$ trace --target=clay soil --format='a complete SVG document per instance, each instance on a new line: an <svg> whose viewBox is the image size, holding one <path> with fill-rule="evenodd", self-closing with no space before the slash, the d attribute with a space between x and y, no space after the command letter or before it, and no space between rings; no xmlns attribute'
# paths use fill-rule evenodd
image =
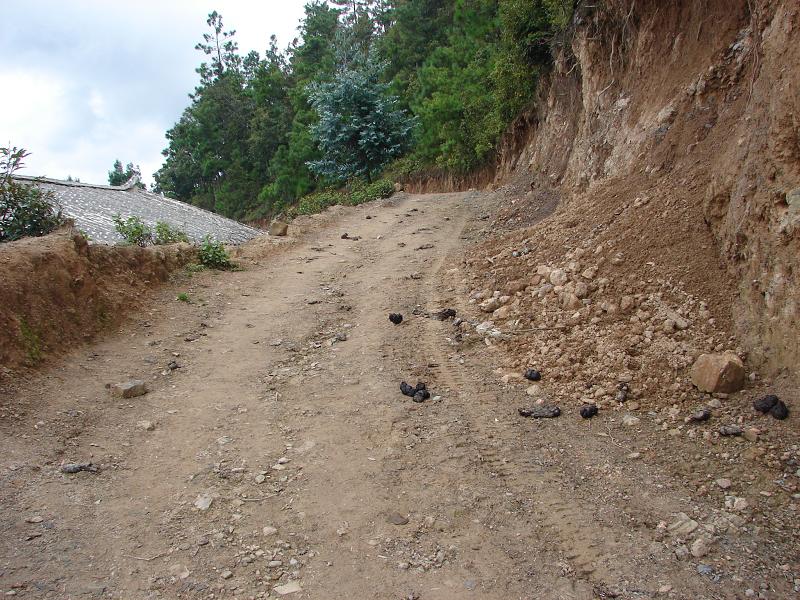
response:
<svg viewBox="0 0 800 600"><path fill-rule="evenodd" d="M483 319L468 297L475 284L465 259L486 236L496 199L472 192L444 195L405 196L346 210L308 226L297 242L269 248L255 245L238 253L242 271L185 275L166 285L116 330L23 377L3 379L0 421L0 590L8 595L30 598L194 598L435 599L745 598L790 598L799 577L796 478L785 471L797 443L789 425L755 444L741 438L670 436L642 410L637 426L622 425L622 411L608 409L589 422L576 415L580 397L564 404L560 418L541 421L520 418L516 409L528 401L524 379L501 376L517 363L513 348L430 315L448 307L473 324ZM143 378L151 390L144 396L125 400L110 396L105 384ZM400 381L425 381L434 397L418 405L398 392ZM99 472L63 473L64 463L95 464ZM405 315L401 326L388 322L390 311ZM544 383L561 368L544 364ZM726 497L747 499L733 510Z"/></svg>

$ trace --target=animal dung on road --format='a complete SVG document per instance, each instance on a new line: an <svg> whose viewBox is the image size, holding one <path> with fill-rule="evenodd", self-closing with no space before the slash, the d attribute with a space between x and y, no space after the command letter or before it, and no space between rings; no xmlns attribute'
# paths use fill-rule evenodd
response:
<svg viewBox="0 0 800 600"><path fill-rule="evenodd" d="M518 413L522 416L536 419L547 418L555 418L561 415L560 407L549 405L538 405L530 408L519 408Z"/></svg>
<svg viewBox="0 0 800 600"><path fill-rule="evenodd" d="M584 419L590 419L598 414L598 407L594 404L588 404L583 406L580 410L580 416Z"/></svg>
<svg viewBox="0 0 800 600"><path fill-rule="evenodd" d="M390 313L389 315L389 319L393 324L398 325L402 323L403 319L403 318L402 314L396 313Z"/></svg>
<svg viewBox="0 0 800 600"><path fill-rule="evenodd" d="M787 405L782 401L778 400L775 404L770 411L770 415L779 420L783 420L787 418L789 413Z"/></svg>
<svg viewBox="0 0 800 600"><path fill-rule="evenodd" d="M535 382L541 380L541 375L540 371L533 369L527 369L524 374L524 377L529 380Z"/></svg>
<svg viewBox="0 0 800 600"><path fill-rule="evenodd" d="M420 403L430 398L430 394L426 387L426 383L418 382L414 388L404 381L400 385L400 391L405 395L412 398L414 402Z"/></svg>
<svg viewBox="0 0 800 600"><path fill-rule="evenodd" d="M754 401L753 403L753 407L755 410L764 414L768 413L777 403L780 399L774 395L767 395L763 397Z"/></svg>
<svg viewBox="0 0 800 600"><path fill-rule="evenodd" d="M775 395L767 395L754 401L752 406L755 410L764 414L768 413L776 419L783 420L787 418L789 413L787 405Z"/></svg>

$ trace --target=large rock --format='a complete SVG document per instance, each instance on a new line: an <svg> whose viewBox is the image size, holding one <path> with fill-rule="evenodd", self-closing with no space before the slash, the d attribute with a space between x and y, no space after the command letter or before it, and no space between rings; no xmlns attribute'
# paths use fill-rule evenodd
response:
<svg viewBox="0 0 800 600"><path fill-rule="evenodd" d="M744 387L745 377L744 365L737 355L732 352L727 352L719 354L702 354L693 365L691 373L692 383L702 391L710 393L730 393L738 391Z"/></svg>
<svg viewBox="0 0 800 600"><path fill-rule="evenodd" d="M270 223L268 233L272 236L286 236L288 231L288 224L284 222L275 220Z"/></svg>

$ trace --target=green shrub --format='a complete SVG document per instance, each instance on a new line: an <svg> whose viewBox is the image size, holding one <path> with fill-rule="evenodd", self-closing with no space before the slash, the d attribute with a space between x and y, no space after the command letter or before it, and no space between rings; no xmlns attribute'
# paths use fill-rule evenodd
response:
<svg viewBox="0 0 800 600"><path fill-rule="evenodd" d="M13 173L23 166L23 160L28 154L25 150L14 147L0 147L0 242L12 241L29 236L41 236L51 232L63 224L64 220L52 192L44 192L37 183L29 184L16 183L12 178Z"/></svg>
<svg viewBox="0 0 800 600"><path fill-rule="evenodd" d="M209 268L220 269L228 269L233 267L229 255L226 251L222 242L212 240L210 236L206 236L200 246L199 253L199 259L202 265Z"/></svg>
<svg viewBox="0 0 800 600"><path fill-rule="evenodd" d="M294 210L287 210L287 216L306 215L315 214L321 212L330 206L337 205L354 206L380 198L390 197L394 191L394 184L388 180L381 180L368 184L360 180L352 180L346 190L340 190L328 189L319 191L301 198Z"/></svg>
<svg viewBox="0 0 800 600"><path fill-rule="evenodd" d="M176 300L187 303L191 302L190 301L190 299L187 293L183 292L181 292L176 296Z"/></svg>
<svg viewBox="0 0 800 600"><path fill-rule="evenodd" d="M159 245L169 244L189 241L188 236L181 230L175 227L170 226L168 223L161 221L157 221L155 228L155 233L153 241L154 244Z"/></svg>
<svg viewBox="0 0 800 600"><path fill-rule="evenodd" d="M151 231L147 225L137 216L131 216L124 220L117 214L113 216L116 231L122 236L127 244L144 247L153 242L153 236Z"/></svg>

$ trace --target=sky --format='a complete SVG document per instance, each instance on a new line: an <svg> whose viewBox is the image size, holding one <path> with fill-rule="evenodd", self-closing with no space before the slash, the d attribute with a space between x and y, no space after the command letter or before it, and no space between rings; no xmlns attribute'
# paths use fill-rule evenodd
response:
<svg viewBox="0 0 800 600"><path fill-rule="evenodd" d="M144 181L152 183L152 175L162 164L161 150L166 147L165 132L177 121L199 79L195 70L205 56L193 48L207 29L207 14L216 9L223 16L225 30L234 29L241 53L256 49L262 56L272 34L277 35L279 48L286 48L295 37L306 0L144 0L133 2L116 2L109 0L26 0L3 2L0 20L0 107L0 146L12 145L25 148L31 153L21 174L66 179L69 175L87 183L107 184L107 174L116 159L140 165Z"/></svg>

